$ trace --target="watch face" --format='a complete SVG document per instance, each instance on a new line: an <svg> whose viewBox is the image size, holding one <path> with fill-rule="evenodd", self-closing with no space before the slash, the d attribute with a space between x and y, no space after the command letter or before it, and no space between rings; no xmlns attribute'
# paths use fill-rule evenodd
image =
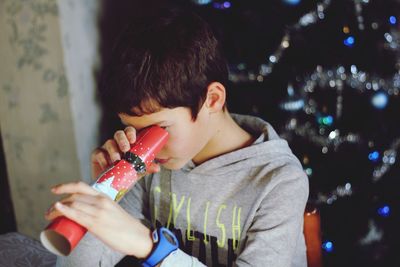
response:
<svg viewBox="0 0 400 267"><path fill-rule="evenodd" d="M175 241L172 236L170 236L168 232L162 231L162 233L166 239L167 239L169 243L173 244L175 246L177 245Z"/></svg>

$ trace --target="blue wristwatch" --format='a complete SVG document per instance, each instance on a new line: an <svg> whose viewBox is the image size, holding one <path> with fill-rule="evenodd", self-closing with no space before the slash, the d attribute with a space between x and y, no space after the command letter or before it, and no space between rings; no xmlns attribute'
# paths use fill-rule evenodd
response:
<svg viewBox="0 0 400 267"><path fill-rule="evenodd" d="M173 233L165 227L155 229L152 233L152 237L154 244L153 249L151 253L146 259L142 261L142 266L147 267L151 267L155 266L159 263L171 253L179 248L179 244L177 239Z"/></svg>

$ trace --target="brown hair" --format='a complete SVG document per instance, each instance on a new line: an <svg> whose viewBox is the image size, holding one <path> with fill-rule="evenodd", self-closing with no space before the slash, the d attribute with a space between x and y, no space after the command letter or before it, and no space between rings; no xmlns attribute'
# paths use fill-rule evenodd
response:
<svg viewBox="0 0 400 267"><path fill-rule="evenodd" d="M200 108L205 101L208 85L212 82L217 81L225 85L228 78L227 64L219 44L210 26L202 19L191 11L175 7L173 8L162 8L153 14L138 19L129 25L121 34L114 48L110 62L106 65L100 92L105 104L114 112L138 116L155 112L162 108L187 107L191 109L192 119L196 119Z"/></svg>

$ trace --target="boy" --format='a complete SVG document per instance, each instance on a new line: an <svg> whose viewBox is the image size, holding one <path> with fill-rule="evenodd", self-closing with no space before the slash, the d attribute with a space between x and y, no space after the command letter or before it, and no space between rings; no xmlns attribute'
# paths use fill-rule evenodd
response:
<svg viewBox="0 0 400 267"><path fill-rule="evenodd" d="M122 34L106 76L106 86L101 91L110 107L127 127L115 133L114 137L92 153L93 177L97 176L114 161L118 160L135 140L136 131L155 124L165 128L170 134L168 142L158 155L150 175L140 180L121 202L120 206L82 182L56 186L53 193L70 195L55 205L55 209L45 216L50 220L62 214L89 228L89 232L69 257L58 257L57 266L113 266L127 254L143 260L145 266L233 266L306 266L306 256L303 232L303 214L308 195L308 181L301 165L284 140L280 138L269 124L255 117L229 114L225 104L228 71L220 47L209 26L193 13L177 9L163 10L136 23ZM171 229L174 235L167 238L179 241L180 249L170 249L174 242L162 240L162 232L158 232L160 240L153 241L151 229ZM161 246L168 251L164 254L160 252Z"/></svg>

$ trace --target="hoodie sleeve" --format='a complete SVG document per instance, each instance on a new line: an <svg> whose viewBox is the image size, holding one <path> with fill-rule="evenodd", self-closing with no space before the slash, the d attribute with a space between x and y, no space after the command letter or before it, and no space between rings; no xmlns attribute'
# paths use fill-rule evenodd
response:
<svg viewBox="0 0 400 267"><path fill-rule="evenodd" d="M135 218L140 220L146 226L150 227L151 223L147 218L150 218L149 201L149 195L146 188L146 182L153 177L149 176L138 181L134 188L120 201L120 206L126 210L130 214Z"/></svg>
<svg viewBox="0 0 400 267"><path fill-rule="evenodd" d="M68 257L58 256L56 267L90 266L113 266L119 262L125 255L113 250L97 238L90 233L87 233ZM145 179L141 179L124 197L120 202L120 204L126 211L142 221L145 225L149 226L149 222L145 218L145 214L149 211L144 210L144 207L148 207L148 194L146 194Z"/></svg>
<svg viewBox="0 0 400 267"><path fill-rule="evenodd" d="M282 267L297 266L306 266L305 250L304 253L303 262L297 263L293 263L292 261L296 252L296 247L299 242L304 242L303 227L305 206L308 199L309 188L308 185L308 178L303 171L297 168L284 168L275 178L279 181L264 197L257 211L251 226L246 234L245 242L243 248L236 261L234 266L278 266Z"/></svg>
<svg viewBox="0 0 400 267"><path fill-rule="evenodd" d="M160 267L174 267L178 266L183 267L204 267L205 265L201 263L198 259L187 254L182 251L182 250L179 249L173 252L164 259L161 264Z"/></svg>

